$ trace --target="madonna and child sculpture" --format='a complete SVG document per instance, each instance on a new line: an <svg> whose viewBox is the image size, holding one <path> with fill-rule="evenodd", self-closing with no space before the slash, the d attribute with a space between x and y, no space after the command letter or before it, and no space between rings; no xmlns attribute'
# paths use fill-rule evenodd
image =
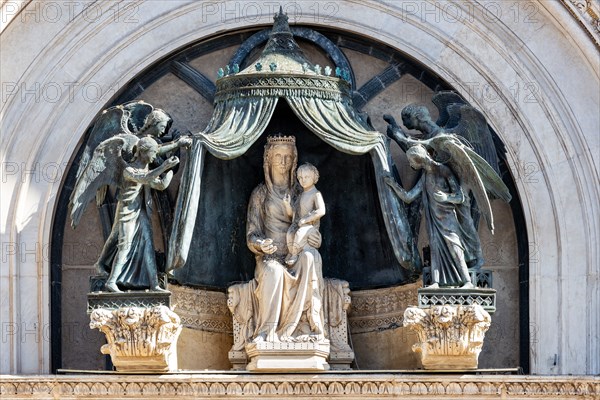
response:
<svg viewBox="0 0 600 400"><path fill-rule="evenodd" d="M336 331L346 329L346 322L344 300L348 295L348 282L323 278L321 256L318 250L322 239L319 229L319 219L325 215L325 206L322 195L315 187L319 177L317 168L307 163L296 169L298 156L294 136L273 136L268 138L264 153L264 182L256 187L250 197L247 216L247 246L255 256L255 277L251 282L230 286L228 305L234 317L234 344L229 354L233 367L255 371L319 371L329 369L328 357L339 363L331 368L348 368L354 356L344 335Z"/></svg>
<svg viewBox="0 0 600 400"><path fill-rule="evenodd" d="M304 234L309 245L299 249L288 249L288 231L293 226L291 204L299 201L301 206L306 197L305 193L301 194L296 179L297 152L294 137L270 137L265 148L264 161L265 182L256 187L251 196L248 208L247 227L247 246L255 255L256 262L255 277L257 282L256 297L258 308L256 315L256 329L253 339L255 343L263 341L276 342L324 341L323 310L322 304L323 292L322 262L318 249L321 243L321 233L315 228ZM295 254L287 261L296 259L294 263L286 264L286 257L290 251ZM297 225L303 224L299 220Z"/></svg>

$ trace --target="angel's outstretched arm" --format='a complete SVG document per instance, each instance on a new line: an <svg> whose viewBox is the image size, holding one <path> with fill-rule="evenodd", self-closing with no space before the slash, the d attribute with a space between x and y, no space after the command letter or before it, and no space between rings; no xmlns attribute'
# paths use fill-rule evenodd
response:
<svg viewBox="0 0 600 400"><path fill-rule="evenodd" d="M390 186L399 198L404 202L408 204L412 203L422 193L424 181L425 174L423 174L419 180L412 189L408 192L397 183L391 176L387 176L384 178L386 183Z"/></svg>
<svg viewBox="0 0 600 400"><path fill-rule="evenodd" d="M139 183L149 185L157 189L163 184L161 182L170 174L172 178L172 172L163 178L161 180L160 175L177 164L179 161L177 157L171 157L158 167L149 171L142 172L130 166L129 166L122 172L125 179ZM170 183L170 178L168 178L167 185Z"/></svg>
<svg viewBox="0 0 600 400"><path fill-rule="evenodd" d="M182 147L188 147L191 145L192 141L191 137L187 136L181 136L176 140L166 144L163 144L159 146L158 155L163 155L177 148Z"/></svg>
<svg viewBox="0 0 600 400"><path fill-rule="evenodd" d="M394 140L405 153L410 147L415 145L420 144L420 141L414 139L408 136L406 132L399 127L395 127L391 129L388 128L387 134L390 139Z"/></svg>
<svg viewBox="0 0 600 400"><path fill-rule="evenodd" d="M172 179L173 175L173 171L169 170L163 177L156 178L151 184L150 182L150 187L153 189L159 190L161 191L166 189L169 185Z"/></svg>

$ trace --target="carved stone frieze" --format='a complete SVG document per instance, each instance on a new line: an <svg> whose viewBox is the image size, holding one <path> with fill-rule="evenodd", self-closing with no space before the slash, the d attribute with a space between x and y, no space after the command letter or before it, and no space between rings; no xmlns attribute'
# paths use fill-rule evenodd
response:
<svg viewBox="0 0 600 400"><path fill-rule="evenodd" d="M101 347L101 353L110 355L113 364L119 372L163 372L177 370L177 359L176 344L181 329L180 318L166 306L156 306L151 308L133 307L127 307L116 309L95 309L91 314L90 328L99 330L105 334L108 343Z"/></svg>
<svg viewBox="0 0 600 400"><path fill-rule="evenodd" d="M252 375L184 374L162 375L159 380L156 376L130 375L75 376L69 375L35 376L0 376L0 395L3 399L46 398L77 399L82 398L100 398L107 399L126 398L168 398L175 397L185 399L235 398L260 398L295 399L299 397L320 399L327 396L342 399L370 398L374 399L395 398L399 396L428 399L443 398L480 399L484 398L525 399L595 399L600 395L600 377L530 376L482 375L427 375L375 374L347 373L343 375L328 374L291 376L275 374Z"/></svg>
<svg viewBox="0 0 600 400"><path fill-rule="evenodd" d="M183 326L188 328L210 332L231 334L233 327L230 313L227 304L227 297L225 293L199 289L183 286L170 284L169 289L172 293L172 303L180 318Z"/></svg>
<svg viewBox="0 0 600 400"><path fill-rule="evenodd" d="M352 305L349 312L349 318L350 330L352 334L372 332L402 327L403 315L407 307L418 304L417 291L422 285L420 281L412 284L388 288L357 291L353 292Z"/></svg>
<svg viewBox="0 0 600 400"><path fill-rule="evenodd" d="M378 331L402 327L403 313L407 307L418 304L417 291L422 285L420 282L389 288L356 291L352 292L352 300L350 305L349 295L343 302L348 314L346 324L339 325L340 335L344 336L344 329L349 329L352 334ZM181 320L183 326L188 328L205 331L230 334L235 332L230 312L227 305L227 297L225 293L206 290L170 284L169 289L172 293L171 301ZM338 334L336 329L332 329L331 335L334 336ZM330 316L326 313L325 318L329 320ZM238 347L243 350L243 345Z"/></svg>
<svg viewBox="0 0 600 400"><path fill-rule="evenodd" d="M460 306L442 305L425 309L414 307L407 308L404 315L404 325L417 333L418 341L413 347L413 351L420 354L424 369L448 370L465 369L476 369L478 365L478 358L482 348L485 334L490 326L491 316L479 305Z"/></svg>

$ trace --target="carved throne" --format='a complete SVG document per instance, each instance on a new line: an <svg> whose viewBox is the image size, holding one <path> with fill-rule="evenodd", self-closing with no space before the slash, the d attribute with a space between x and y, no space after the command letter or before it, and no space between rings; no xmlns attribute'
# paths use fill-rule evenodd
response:
<svg viewBox="0 0 600 400"><path fill-rule="evenodd" d="M324 300L325 334L329 342L330 349L327 361L331 370L348 370L354 359L354 353L348 342L348 328L347 311L351 305L350 291L348 282L336 279L325 278ZM256 301L254 294L257 283L254 279L246 283L237 284L229 287L227 304L233 316L233 328L234 342L229 354L229 358L233 370L245 370L250 360L245 347L251 342L255 327L253 318Z"/></svg>

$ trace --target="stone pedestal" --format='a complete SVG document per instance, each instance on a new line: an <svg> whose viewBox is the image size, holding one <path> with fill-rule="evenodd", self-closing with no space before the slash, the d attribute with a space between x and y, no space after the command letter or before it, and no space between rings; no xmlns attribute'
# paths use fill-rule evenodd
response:
<svg viewBox="0 0 600 400"><path fill-rule="evenodd" d="M293 342L260 342L246 345L246 352L250 360L246 368L250 371L257 372L316 372L329 370L329 364L326 362L330 352L330 347L329 343L325 343L303 342L299 343Z"/></svg>
<svg viewBox="0 0 600 400"><path fill-rule="evenodd" d="M329 369L340 370L349 370L351 364L354 360L354 353L348 342L348 321L347 312L351 304L350 290L348 282L342 280L326 278L323 303L325 323L325 335L330 343L292 342L262 342L255 344L251 342L255 327L253 314L255 305L254 292L256 285L256 280L231 286L228 291L228 306L233 316L233 329L234 343L228 354L233 370L258 370L263 365L285 365L286 361L281 361L281 357L285 357L289 364L296 364L301 360L305 360L306 365L315 365L307 369L303 367L302 371L321 371ZM250 353L261 356L254 361ZM327 354L321 361L321 355L326 348ZM289 369L276 368L272 371L291 370ZM298 349L298 358L292 353Z"/></svg>
<svg viewBox="0 0 600 400"><path fill-rule="evenodd" d="M418 341L413 347L413 351L420 353L423 368L431 370L462 370L477 369L478 363L478 357L481 351L485 334L491 324L491 318L488 312L480 305L437 305L426 309L414 307L407 308L404 314L404 325L417 333Z"/></svg>
<svg viewBox="0 0 600 400"><path fill-rule="evenodd" d="M97 308L92 311L90 318L90 328L100 330L106 335L107 343L101 347L101 353L110 355L113 364L119 372L138 372L157 373L177 370L177 356L176 345L181 329L180 318L166 306L160 305L149 307L124 307L112 309L102 308Z"/></svg>

